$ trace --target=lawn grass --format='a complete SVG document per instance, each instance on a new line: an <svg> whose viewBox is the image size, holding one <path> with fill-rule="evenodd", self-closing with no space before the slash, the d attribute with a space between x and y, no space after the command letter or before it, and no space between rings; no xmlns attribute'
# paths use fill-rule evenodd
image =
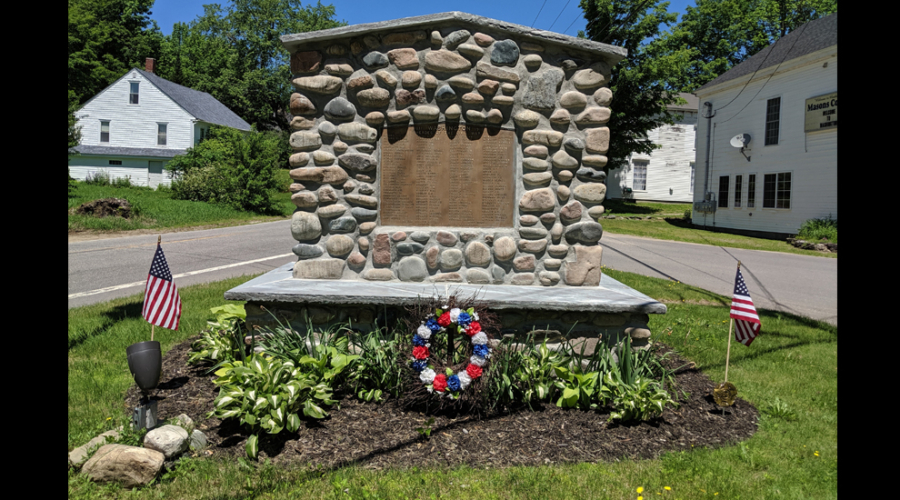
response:
<svg viewBox="0 0 900 500"><path fill-rule="evenodd" d="M155 190L148 187L119 187L94 185L78 182L75 190L68 198L68 232L89 231L111 232L144 229L230 226L262 221L280 220L290 216L295 208L291 201L287 187L290 183L286 170L278 170L279 185L284 185L284 190L274 194L277 211L274 215L237 210L223 205L172 199L170 190L165 189ZM136 216L126 219L119 217L110 217L100 218L75 214L73 209L86 202L109 197L123 198L129 201L137 212Z"/></svg>
<svg viewBox="0 0 900 500"><path fill-rule="evenodd" d="M706 230L693 227L689 220L683 219L686 210L691 210L692 204L676 204L645 202L625 202L621 200L606 200L603 205L606 209L604 216L628 217L653 217L649 220L611 219L599 219L604 231L614 234L630 235L658 239L754 250L762 250L815 256L836 258L837 254L796 248L785 241L759 238Z"/></svg>
<svg viewBox="0 0 900 500"><path fill-rule="evenodd" d="M607 463L497 469L448 468L373 471L354 466L331 470L250 463L243 459L183 458L174 470L149 487L128 492L114 485L99 486L70 470L68 478L69 498L298 498L405 498L500 499L587 498L635 499L641 486L643 498L730 498L753 499L784 498L837 498L837 327L781 312L761 310L762 333L749 348L733 342L728 380L736 385L741 396L762 410L757 434L745 442L717 449L698 448L689 452L666 453L659 460L629 460ZM141 295L69 310L69 449L84 443L99 431L125 422L124 393L131 382L124 353L128 344L149 338L149 325L140 318ZM689 285L607 269L607 274L668 305L667 315L651 315L650 326L655 339L671 346L718 382L723 379L730 299ZM211 318L208 308L222 303L222 293L248 277L183 288L184 313L180 332L157 331L163 350L194 334ZM772 408L777 398L787 407L779 412Z"/></svg>

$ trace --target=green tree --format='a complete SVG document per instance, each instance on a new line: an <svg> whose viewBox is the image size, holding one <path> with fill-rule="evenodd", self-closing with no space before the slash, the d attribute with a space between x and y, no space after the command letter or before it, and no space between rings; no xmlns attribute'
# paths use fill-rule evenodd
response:
<svg viewBox="0 0 900 500"><path fill-rule="evenodd" d="M249 133L226 127L212 126L209 137L182 155L177 156L166 164L166 169L172 172L174 177L172 188L174 198L225 204L234 208L262 213L276 213L272 193L278 186L274 173L280 164L284 140L279 132L260 132L253 128Z"/></svg>
<svg viewBox="0 0 900 500"><path fill-rule="evenodd" d="M140 67L146 57L157 57L163 37L155 21L150 18L153 0L68 0L68 90L73 93L78 104L84 103L133 67Z"/></svg>
<svg viewBox="0 0 900 500"><path fill-rule="evenodd" d="M837 0L695 0L695 6L688 6L678 25L665 35L663 43L671 50L690 49L692 56L690 62L679 75L674 75L671 84L682 91L691 92L755 54L808 21L837 12Z"/></svg>
<svg viewBox="0 0 900 500"><path fill-rule="evenodd" d="M627 163L627 157L634 153L651 153L656 147L647 137L647 133L665 123L673 123L673 117L667 110L668 104L678 103L677 88L668 83L690 61L690 49L676 48L663 44L660 38L663 27L675 25L677 14L666 12L669 2L632 0L581 0L581 7L588 22L586 33L578 33L594 41L626 48L629 55L612 68L609 88L613 91L612 114L609 121L610 135L607 170L621 167Z"/></svg>
<svg viewBox="0 0 900 500"><path fill-rule="evenodd" d="M334 6L321 4L302 6L300 0L235 0L224 8L219 5L204 5L204 14L188 24L178 22L163 43L159 67L160 76L185 86L209 93L240 116L261 130L277 128L283 130L288 130L287 106L291 91L290 82L289 55L280 42L280 35L332 28L347 24L334 20Z"/></svg>

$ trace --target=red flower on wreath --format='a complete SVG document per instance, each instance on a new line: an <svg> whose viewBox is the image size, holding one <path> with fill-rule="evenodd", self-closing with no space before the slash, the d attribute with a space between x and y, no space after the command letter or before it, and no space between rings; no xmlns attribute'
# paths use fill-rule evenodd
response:
<svg viewBox="0 0 900 500"><path fill-rule="evenodd" d="M413 356L418 360L423 360L429 358L429 351L428 347L423 346L413 347Z"/></svg>
<svg viewBox="0 0 900 500"><path fill-rule="evenodd" d="M476 321L472 321L464 331L465 334L471 337L480 332L481 332L481 327L480 323Z"/></svg>
<svg viewBox="0 0 900 500"><path fill-rule="evenodd" d="M450 313L449 312L445 312L438 318L437 322L440 326L445 327L449 326L451 323Z"/></svg>
<svg viewBox="0 0 900 500"><path fill-rule="evenodd" d="M480 377L482 374L482 368L478 366L473 364L469 364L466 369L466 371L470 378L473 379Z"/></svg>
<svg viewBox="0 0 900 500"><path fill-rule="evenodd" d="M434 377L433 383L433 389L438 392L444 392L447 387L447 379L445 374L439 374Z"/></svg>

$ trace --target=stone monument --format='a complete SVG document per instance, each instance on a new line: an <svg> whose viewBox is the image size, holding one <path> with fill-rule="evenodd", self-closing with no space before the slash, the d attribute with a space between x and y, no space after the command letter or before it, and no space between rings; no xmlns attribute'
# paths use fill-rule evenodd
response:
<svg viewBox="0 0 900 500"><path fill-rule="evenodd" d="M458 12L451 12L284 36L282 42L289 52L294 93L290 98L292 200L297 207L290 225L298 261L228 292L226 298L250 301L251 319L254 305L269 304L302 323L352 320L359 325L373 322L365 307L406 305L419 296L440 295L452 286L457 292L480 291L485 302L508 312L504 325L532 328L540 324L581 325L581 329L646 330L647 313L665 313L665 306L601 274L602 228L597 221L603 211L612 91L607 87L611 67L626 56L626 49ZM639 347L650 334L632 335Z"/></svg>

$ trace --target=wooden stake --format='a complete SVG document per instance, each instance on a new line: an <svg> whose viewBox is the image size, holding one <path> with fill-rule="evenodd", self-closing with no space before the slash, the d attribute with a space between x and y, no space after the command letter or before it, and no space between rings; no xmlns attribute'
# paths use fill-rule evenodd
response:
<svg viewBox="0 0 900 500"><path fill-rule="evenodd" d="M727 383L728 379L728 372L730 356L730 348L734 318L730 318L730 319L727 348L726 354L726 358L725 377L724 382ZM737 269L740 269L741 262L738 261Z"/></svg>
<svg viewBox="0 0 900 500"><path fill-rule="evenodd" d="M151 341L155 340L154 339L154 335L155 325L151 324ZM726 381L727 379L727 375L726 376ZM727 371L725 372L727 373Z"/></svg>
<svg viewBox="0 0 900 500"><path fill-rule="evenodd" d="M155 329L155 325L151 323L151 341L155 340L154 339ZM161 235L158 235L158 245L162 244L161 243ZM146 296L145 299L146 301Z"/></svg>

